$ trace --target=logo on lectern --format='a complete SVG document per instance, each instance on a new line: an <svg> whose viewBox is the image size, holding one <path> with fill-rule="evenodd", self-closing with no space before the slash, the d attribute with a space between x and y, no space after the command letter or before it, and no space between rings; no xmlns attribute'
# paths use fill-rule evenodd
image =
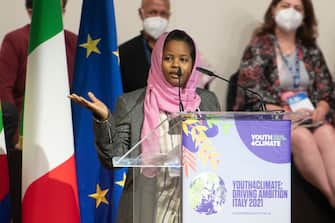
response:
<svg viewBox="0 0 335 223"><path fill-rule="evenodd" d="M226 196L227 190L223 181L222 178L213 173L206 172L201 174L197 176L191 181L190 185L189 194L191 206L195 211L201 214L210 215L216 214L223 209L226 200Z"/></svg>

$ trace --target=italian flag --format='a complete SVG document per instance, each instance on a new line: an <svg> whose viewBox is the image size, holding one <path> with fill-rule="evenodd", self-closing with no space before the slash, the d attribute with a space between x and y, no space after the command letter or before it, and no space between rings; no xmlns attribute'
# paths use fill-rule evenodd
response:
<svg viewBox="0 0 335 223"><path fill-rule="evenodd" d="M10 217L9 190L9 181L8 168L6 150L4 131L2 119L2 115L1 104L0 106L0 222L1 222L5 223L10 222Z"/></svg>
<svg viewBox="0 0 335 223"><path fill-rule="evenodd" d="M69 92L65 44L62 20L62 12L59 0L33 0L33 13L30 34L30 40L28 52L27 74L24 110L23 133L22 196L22 217L23 223L75 223L80 221L74 154L74 148L70 102L68 98Z"/></svg>

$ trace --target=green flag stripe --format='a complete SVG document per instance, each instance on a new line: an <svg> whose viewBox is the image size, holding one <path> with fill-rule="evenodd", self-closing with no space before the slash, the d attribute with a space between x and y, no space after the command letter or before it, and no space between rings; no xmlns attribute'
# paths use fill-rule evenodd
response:
<svg viewBox="0 0 335 223"><path fill-rule="evenodd" d="M30 54L36 47L57 34L63 30L63 26L61 18L62 18L62 13L60 0L33 0L33 13L31 25L30 36L30 41L28 53Z"/></svg>

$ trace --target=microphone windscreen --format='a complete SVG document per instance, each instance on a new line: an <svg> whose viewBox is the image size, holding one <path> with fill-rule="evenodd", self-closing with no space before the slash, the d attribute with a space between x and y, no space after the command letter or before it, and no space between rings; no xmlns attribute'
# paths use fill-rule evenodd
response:
<svg viewBox="0 0 335 223"><path fill-rule="evenodd" d="M182 76L182 72L181 67L178 67L177 72L177 74L180 78Z"/></svg>
<svg viewBox="0 0 335 223"><path fill-rule="evenodd" d="M214 73L211 71L201 67L196 67L196 70L202 73L210 76L214 76Z"/></svg>

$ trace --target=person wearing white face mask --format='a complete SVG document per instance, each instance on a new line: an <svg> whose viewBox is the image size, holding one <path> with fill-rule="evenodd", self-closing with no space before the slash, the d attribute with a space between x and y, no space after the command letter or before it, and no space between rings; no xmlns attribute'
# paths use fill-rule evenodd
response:
<svg viewBox="0 0 335 223"><path fill-rule="evenodd" d="M302 112L309 115L308 122L293 125L291 132L291 150L294 163L301 175L310 183L321 191L327 198L331 206L335 208L335 130L330 123L334 113L334 100L332 93L334 88L332 78L322 53L316 42L317 34L317 24L313 7L311 0L272 0L264 17L264 23L256 30L250 43L245 50L241 63L238 84L257 92L263 97L267 110L278 110ZM259 110L259 99L240 88L237 93L234 110Z"/></svg>
<svg viewBox="0 0 335 223"><path fill-rule="evenodd" d="M143 26L144 32L148 34L149 36L155 40L157 40L160 35L165 32L168 25L168 20L165 18L159 16L155 16L153 17L147 17L143 19Z"/></svg>
<svg viewBox="0 0 335 223"><path fill-rule="evenodd" d="M275 18L276 24L282 29L287 32L290 32L295 33L295 32L301 25L303 18L303 17L302 13L291 7L290 8L282 9L276 13Z"/></svg>
<svg viewBox="0 0 335 223"><path fill-rule="evenodd" d="M141 8L139 8L138 12L143 24L143 29L139 35L124 43L119 46L120 66L124 92L129 92L146 86L151 57L151 52L159 36L166 31L170 16L170 0L142 0L141 4Z"/></svg>

